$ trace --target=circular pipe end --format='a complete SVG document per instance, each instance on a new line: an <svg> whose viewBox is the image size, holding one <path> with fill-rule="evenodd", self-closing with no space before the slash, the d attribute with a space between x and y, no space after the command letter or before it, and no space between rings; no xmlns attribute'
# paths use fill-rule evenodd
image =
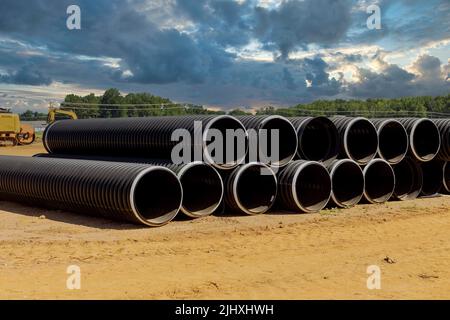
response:
<svg viewBox="0 0 450 320"><path fill-rule="evenodd" d="M365 184L364 197L369 203L376 204L384 203L388 201L392 196L394 192L395 184L395 177L394 172L390 164L386 161L382 159L374 159L366 165L363 171L365 180Z"/></svg>
<svg viewBox="0 0 450 320"><path fill-rule="evenodd" d="M301 123L297 129L298 143L297 153L300 158L313 161L317 161L330 162L337 158L339 152L338 131L334 123L328 118L319 116L321 117L313 117L308 119Z"/></svg>
<svg viewBox="0 0 450 320"><path fill-rule="evenodd" d="M396 184L394 192L393 197L398 200L411 200L415 199L419 196L422 191L423 183L423 175L421 167L419 164L408 157L403 160L399 163L393 166L395 177Z"/></svg>
<svg viewBox="0 0 450 320"><path fill-rule="evenodd" d="M48 153L52 153L52 152L48 144L47 138L48 134L48 133L53 125L57 122L56 121L48 125L47 126L44 131L42 139L43 145L45 149Z"/></svg>
<svg viewBox="0 0 450 320"><path fill-rule="evenodd" d="M224 191L223 182L219 173L211 166L202 162L193 162L182 167L178 174L183 190L183 200L181 210L184 214L192 218L204 217L212 214L219 206L222 200Z"/></svg>
<svg viewBox="0 0 450 320"><path fill-rule="evenodd" d="M449 192L450 194L450 167L449 162L445 162L443 170L444 172L444 178L443 185L444 183L444 188L448 194Z"/></svg>
<svg viewBox="0 0 450 320"><path fill-rule="evenodd" d="M313 161L308 161L299 166L296 171L293 179L292 188L292 195L295 203L299 210L308 213L321 211L327 205L331 197L332 187L331 179L327 169L321 163Z"/></svg>
<svg viewBox="0 0 450 320"><path fill-rule="evenodd" d="M355 161L347 159L337 160L330 168L330 173L332 184L332 190L331 199L338 207L345 208L354 206L360 202L364 193L364 187L365 185L363 172L360 166Z"/></svg>
<svg viewBox="0 0 450 320"><path fill-rule="evenodd" d="M409 143L408 136L407 132L405 128L399 121L393 119L389 119L381 122L378 127L378 133L379 147L378 152L381 158L385 160L391 164L397 164L401 162L405 157L408 151L408 147Z"/></svg>
<svg viewBox="0 0 450 320"><path fill-rule="evenodd" d="M442 190L444 177L444 165L442 162L435 160L431 161L425 162L421 164L423 175L423 186L421 196L433 196L437 194Z"/></svg>
<svg viewBox="0 0 450 320"><path fill-rule="evenodd" d="M231 170L244 162L248 151L248 133L241 121L236 118L229 115L221 115L214 118L208 122L203 131L203 151L205 162L221 170ZM228 159L229 155L227 151L227 146L233 146L234 150L232 159ZM211 138L216 136L215 133L220 134L222 139L221 143L215 143L214 138L211 142ZM214 150L215 156L211 156Z"/></svg>
<svg viewBox="0 0 450 320"><path fill-rule="evenodd" d="M365 165L375 158L378 150L378 134L376 128L368 119L361 117L356 117L350 121L346 127L344 134L344 149L347 156L361 165Z"/></svg>
<svg viewBox="0 0 450 320"><path fill-rule="evenodd" d="M146 169L140 172L133 182L130 192L130 202L132 211L137 219L139 221L145 225L155 227L165 225L174 219L181 208L183 197L183 192L181 184L175 173L164 167L154 166Z"/></svg>
<svg viewBox="0 0 450 320"><path fill-rule="evenodd" d="M293 124L285 117L276 115L272 115L265 118L261 123L259 130L267 130L266 140L267 148L263 148L259 147L260 153L262 149L270 150L271 155L262 155L268 159L264 163L274 167L284 167L293 160L297 153L298 140L297 137L297 132ZM278 130L278 158L274 161L272 153L274 147L271 142L271 130ZM257 143L260 143L259 138Z"/></svg>
<svg viewBox="0 0 450 320"><path fill-rule="evenodd" d="M436 157L439 152L441 145L441 139L440 132L438 128L432 120L425 118L416 120L411 130L410 137L410 147L413 154L419 161L423 162L427 162L432 160Z"/></svg>
<svg viewBox="0 0 450 320"><path fill-rule="evenodd" d="M273 171L266 164L252 162L244 165L237 170L232 186L233 199L239 209L243 212L249 215L253 215L266 213L273 205L276 199L277 193L277 179Z"/></svg>

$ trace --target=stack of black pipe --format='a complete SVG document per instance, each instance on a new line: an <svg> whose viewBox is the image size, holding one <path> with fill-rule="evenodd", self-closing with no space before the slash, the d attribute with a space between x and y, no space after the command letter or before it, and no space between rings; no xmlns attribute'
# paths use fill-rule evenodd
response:
<svg viewBox="0 0 450 320"><path fill-rule="evenodd" d="M0 157L0 199L23 202L54 208L99 215L151 226L163 225L174 219L179 210L186 216L193 218L205 217L215 212L233 212L250 215L266 213L275 206L279 209L295 212L318 212L327 206L345 208L361 203L383 203L391 199L404 200L441 193L450 193L449 169L450 153L450 119L432 120L423 118L371 119L360 117L321 117L241 116L197 116L72 120L58 121L48 126L43 134L43 142L48 154L37 154L34 158Z"/></svg>

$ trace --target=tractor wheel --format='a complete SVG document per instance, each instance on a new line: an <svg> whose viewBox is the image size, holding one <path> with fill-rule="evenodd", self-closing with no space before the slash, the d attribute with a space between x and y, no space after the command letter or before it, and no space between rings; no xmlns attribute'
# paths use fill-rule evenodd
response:
<svg viewBox="0 0 450 320"><path fill-rule="evenodd" d="M33 127L29 125L25 124L23 124L21 128L21 130L19 134L17 134L16 138L19 145L27 145L32 144L35 140L35 131Z"/></svg>
<svg viewBox="0 0 450 320"><path fill-rule="evenodd" d="M20 137L19 135L17 138L17 143L20 145L28 145L32 144L35 140L35 134L30 134L32 135L27 135Z"/></svg>

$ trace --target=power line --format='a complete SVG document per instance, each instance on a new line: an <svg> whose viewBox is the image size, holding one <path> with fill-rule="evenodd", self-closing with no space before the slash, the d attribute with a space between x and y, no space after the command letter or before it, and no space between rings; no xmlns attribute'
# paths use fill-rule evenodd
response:
<svg viewBox="0 0 450 320"><path fill-rule="evenodd" d="M148 106L168 106L172 105L181 107L179 103L160 103L150 104L146 103L140 104L113 104L93 103L89 103L67 102L63 102L62 101L61 106L66 105L73 105L78 106L76 105L87 106L106 106L117 107L121 107ZM183 108L188 105L184 104Z"/></svg>

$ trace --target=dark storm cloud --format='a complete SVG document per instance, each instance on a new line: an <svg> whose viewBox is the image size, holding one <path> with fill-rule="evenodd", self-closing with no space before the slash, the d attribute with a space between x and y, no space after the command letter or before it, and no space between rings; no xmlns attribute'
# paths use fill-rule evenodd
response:
<svg viewBox="0 0 450 320"><path fill-rule="evenodd" d="M96 57L111 57L121 59L122 72L129 69L135 76L127 80L145 83L166 83L184 81L194 83L204 81L205 77L215 70L222 68L230 62L230 54L216 48L206 43L199 43L187 35L173 29L167 29L161 30L144 15L134 10L132 4L122 1L107 1L103 0L89 1L42 0L32 1L2 0L2 7L5 8L0 17L0 35L11 37L34 44L47 46L49 50L69 54L84 55ZM69 4L78 4L82 9L82 30L70 31L65 26L65 10Z"/></svg>
<svg viewBox="0 0 450 320"><path fill-rule="evenodd" d="M41 71L36 69L32 66L27 65L14 72L10 74L4 75L0 75L0 82L8 83L13 84L32 85L36 86L41 85L50 85L52 81L48 76L44 75Z"/></svg>
<svg viewBox="0 0 450 320"><path fill-rule="evenodd" d="M363 68L358 68L359 82L352 84L349 88L349 92L352 96L364 98L380 98L382 97L391 98L414 95L442 95L447 94L450 90L450 82L446 81L443 70L447 69L449 64L442 66L441 62L438 58L427 55L421 55L413 64L415 73L411 73L399 67L398 65L385 63L381 58L376 58L383 66L382 71L376 72Z"/></svg>
<svg viewBox="0 0 450 320"><path fill-rule="evenodd" d="M414 79L414 75L402 69L395 65L391 65L383 71L378 73L364 68L359 68L359 76L360 82L351 85L350 91L352 96L365 98L380 97L392 98L398 96L405 96L410 95L414 92L410 82Z"/></svg>
<svg viewBox="0 0 450 320"><path fill-rule="evenodd" d="M269 8L258 7L255 0L242 1L222 0L187 0L159 1L169 16L156 18L144 8L151 0L33 0L2 0L0 14L0 82L18 84L47 85L54 81L98 88L113 86L132 91L166 87L160 91L170 95L170 88L179 100L184 99L177 90L198 103L210 103L224 105L248 101L262 100L279 104L302 102L343 94L351 94L358 97L407 95L419 92L440 92L449 86L439 76L436 59L424 58L415 65L419 77L396 66L388 66L382 71L376 72L360 68L359 73L362 83L347 85L340 75L339 80L331 77L331 70L342 64L358 64L369 58L358 54L331 53L332 62L320 55L310 58L294 60L288 54L298 49L331 47L345 43L371 43L390 35L404 36L410 24L412 31L404 39L439 39L448 31L448 22L444 18L448 2L434 0L430 6L435 8L436 19L420 20L420 25L414 26L414 18L397 24L388 19L381 32L365 33L366 12L355 13L352 7L357 1L343 0L287 0ZM260 44L277 58L273 62L247 61L238 58L237 52L252 41ZM66 8L74 3L81 6L82 30L69 31L66 27ZM177 29L165 19L186 25L183 31ZM417 1L398 0L412 7L422 5ZM381 6L389 11L392 1L382 1ZM442 26L435 32L437 22ZM26 51L37 51L37 56Z"/></svg>
<svg viewBox="0 0 450 320"><path fill-rule="evenodd" d="M194 37L203 41L210 41L220 46L241 46L245 45L250 41L252 29L254 8L251 5L251 1L246 1L239 3L235 1L225 0L177 0L176 5L174 9L176 13L189 19L195 23L197 29Z"/></svg>
<svg viewBox="0 0 450 320"><path fill-rule="evenodd" d="M256 23L255 33L260 40L268 47L276 46L280 51L282 56L286 57L293 50L299 47L305 48L310 44L330 45L338 42L346 33L351 23L351 1L347 0L307 0L303 1L285 1L277 8L273 9L257 8L256 13Z"/></svg>

